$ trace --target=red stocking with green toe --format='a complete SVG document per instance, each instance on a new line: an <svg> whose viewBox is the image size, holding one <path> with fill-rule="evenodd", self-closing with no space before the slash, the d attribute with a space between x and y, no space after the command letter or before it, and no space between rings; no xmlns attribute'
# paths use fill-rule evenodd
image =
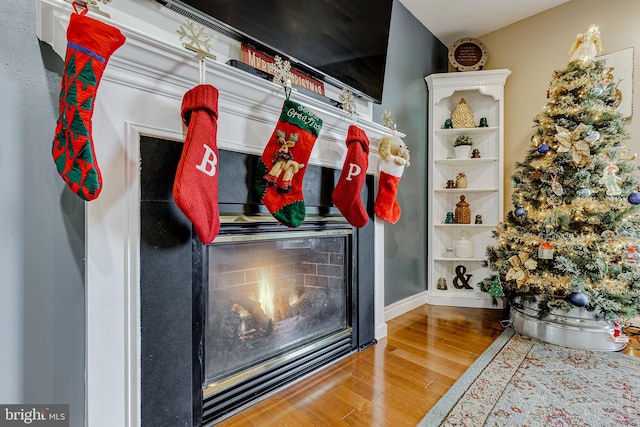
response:
<svg viewBox="0 0 640 427"><path fill-rule="evenodd" d="M281 223L290 227L299 227L306 215L302 186L307 163L316 140L322 126L322 120L305 107L287 98L284 103L277 125L265 148L257 169L255 187L267 209Z"/></svg>

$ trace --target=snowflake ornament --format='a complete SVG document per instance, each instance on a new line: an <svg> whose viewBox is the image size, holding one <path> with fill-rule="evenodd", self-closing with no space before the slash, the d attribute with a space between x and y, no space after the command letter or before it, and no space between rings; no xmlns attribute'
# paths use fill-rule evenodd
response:
<svg viewBox="0 0 640 427"><path fill-rule="evenodd" d="M99 9L98 3L102 3L104 5L108 5L113 0L85 0L77 4L81 7L84 7L90 11L105 17L109 19L111 18L108 13L103 11Z"/></svg>
<svg viewBox="0 0 640 427"><path fill-rule="evenodd" d="M339 97L339 99L342 105L342 109L350 113L350 114L357 115L356 109L356 105L354 99L354 94L344 87Z"/></svg>
<svg viewBox="0 0 640 427"><path fill-rule="evenodd" d="M290 88L292 83L293 77L291 70L291 63L287 60L283 61L280 56L276 55L274 59L275 63L269 64L269 72L274 75L273 81L282 85L287 88Z"/></svg>
<svg viewBox="0 0 640 427"><path fill-rule="evenodd" d="M208 34L202 26L190 20L185 20L184 22L176 32L180 36L180 40L186 39L186 42L183 42L183 46L188 49L196 52L198 59L203 61L206 56L216 59L210 52L212 48Z"/></svg>
<svg viewBox="0 0 640 427"><path fill-rule="evenodd" d="M386 127L392 130L393 131L395 131L397 127L394 118L393 120L392 112L388 109L385 108L382 117L385 128Z"/></svg>

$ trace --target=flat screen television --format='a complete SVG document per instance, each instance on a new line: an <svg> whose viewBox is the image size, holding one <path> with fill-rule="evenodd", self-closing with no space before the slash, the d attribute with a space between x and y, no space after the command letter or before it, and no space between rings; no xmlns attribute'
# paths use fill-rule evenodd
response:
<svg viewBox="0 0 640 427"><path fill-rule="evenodd" d="M249 43L273 55L277 54L291 61L292 65L315 77L341 88L345 87L374 102L381 103L393 0L153 0L190 18L236 39Z"/></svg>

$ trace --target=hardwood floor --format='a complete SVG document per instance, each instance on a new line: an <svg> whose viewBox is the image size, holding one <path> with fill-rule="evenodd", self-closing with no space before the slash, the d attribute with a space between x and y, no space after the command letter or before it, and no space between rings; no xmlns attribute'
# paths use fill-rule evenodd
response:
<svg viewBox="0 0 640 427"><path fill-rule="evenodd" d="M501 310L459 308L424 305L388 322L388 336L369 348L354 354L260 402L218 425L225 426L245 426L249 427L282 426L292 427L309 426L415 426L428 411L473 362L503 331L499 321L508 316Z"/></svg>
<svg viewBox="0 0 640 427"><path fill-rule="evenodd" d="M508 313L498 310L445 307L424 305L388 322L388 336L369 348L354 354L262 401L218 425L229 427L248 427L367 426L415 426L429 410L474 361L503 331L500 320L508 318ZM624 353L640 357L640 352L637 337L632 337Z"/></svg>

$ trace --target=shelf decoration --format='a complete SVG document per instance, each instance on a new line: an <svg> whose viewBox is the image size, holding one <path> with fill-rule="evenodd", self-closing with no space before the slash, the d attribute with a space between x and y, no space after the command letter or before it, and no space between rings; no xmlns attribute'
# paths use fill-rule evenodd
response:
<svg viewBox="0 0 640 427"><path fill-rule="evenodd" d="M455 276L453 280L453 284L456 289L468 289L470 290L474 289L469 284L472 274L466 274L467 268L463 265L459 265L455 267L455 272L456 278Z"/></svg>
<svg viewBox="0 0 640 427"><path fill-rule="evenodd" d="M447 212L446 215L444 222L446 224L454 224L455 222L454 213L452 212Z"/></svg>
<svg viewBox="0 0 640 427"><path fill-rule="evenodd" d="M473 139L467 135L462 134L457 136L453 142L453 145L456 159L466 159L470 158L471 149L473 145Z"/></svg>
<svg viewBox="0 0 640 427"><path fill-rule="evenodd" d="M459 240L455 241L454 246L454 253L457 258L473 258L473 244L468 238L468 233L464 230L459 231Z"/></svg>
<svg viewBox="0 0 640 427"><path fill-rule="evenodd" d="M456 106L452 115L452 120L453 128L474 128L476 127L472 112L469 106L464 98L461 99Z"/></svg>
<svg viewBox="0 0 640 427"><path fill-rule="evenodd" d="M455 184L455 188L462 189L467 188L467 178L465 173L463 172L459 172L456 177Z"/></svg>
<svg viewBox="0 0 640 427"><path fill-rule="evenodd" d="M469 203L465 201L465 196L461 194L460 201L456 204L455 213L455 223L460 224L470 224L471 220L471 216Z"/></svg>

